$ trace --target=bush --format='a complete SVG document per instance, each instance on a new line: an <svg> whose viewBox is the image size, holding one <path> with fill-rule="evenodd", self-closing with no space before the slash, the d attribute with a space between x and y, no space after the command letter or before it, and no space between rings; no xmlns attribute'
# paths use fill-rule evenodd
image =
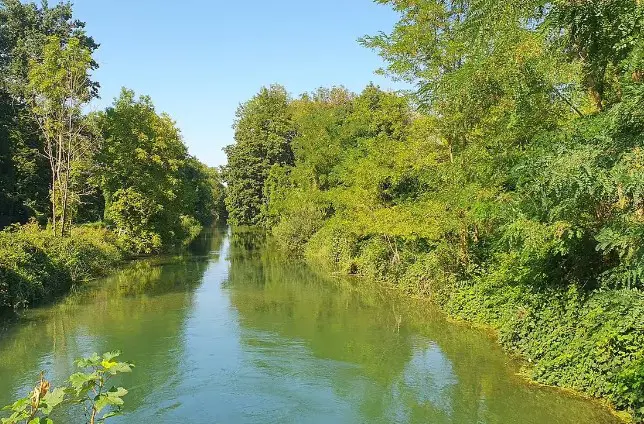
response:
<svg viewBox="0 0 644 424"><path fill-rule="evenodd" d="M119 237L118 242L122 249L136 253L149 253L161 251L162 243L162 238L155 223L163 209L163 207L133 189L129 188L116 191L106 209L105 215L108 222L115 230Z"/></svg>
<svg viewBox="0 0 644 424"><path fill-rule="evenodd" d="M474 283L466 285L453 285L443 292L442 305L453 316L498 328L502 346L526 358L531 365L527 371L531 378L543 384L572 388L595 397L608 399L619 409L628 411L641 420L644 416L644 295L638 290L613 290L597 291L586 294L582 288L572 285L567 288L552 287L539 289L521 284L509 285L490 278L482 278Z"/></svg>
<svg viewBox="0 0 644 424"><path fill-rule="evenodd" d="M174 246L187 245L198 236L202 229L201 224L194 217L187 215L179 215L169 211L168 207L159 204L131 188L116 190L106 210L106 219L111 228L118 234L117 242L121 249L137 254L146 254L157 253Z"/></svg>
<svg viewBox="0 0 644 424"><path fill-rule="evenodd" d="M182 233L180 239L183 245L187 245L197 238L203 229L202 225L197 221L194 217L185 215L181 215L180 220Z"/></svg>
<svg viewBox="0 0 644 424"><path fill-rule="evenodd" d="M0 232L0 311L4 312L41 303L67 291L73 283L86 280L104 273L123 258L125 253L117 247L117 236L103 228L86 226L73 228L71 237L62 238L53 235L51 231L41 229L36 223L32 222L22 226L14 225Z"/></svg>
<svg viewBox="0 0 644 424"><path fill-rule="evenodd" d="M486 266L461 273L457 250L445 240L434 244L419 240L397 240L393 237L357 235L351 233L339 218L333 216L304 245L307 260L342 273L355 274L396 286L406 291L432 296L451 316L495 328L504 347L526 359L529 365L525 371L532 379L544 384L571 388L595 397L607 399L619 410L626 410L638 419L644 419L644 295L639 289L590 288L579 283L562 284L562 280L551 277L558 269L546 272L548 261L539 259L551 257L550 250L558 248L545 242L549 229L521 233L529 237L518 238L524 246L512 252L501 253ZM534 245L540 251L525 253L525 249Z"/></svg>
<svg viewBox="0 0 644 424"><path fill-rule="evenodd" d="M291 255L299 257L303 255L305 245L322 224L324 217L324 212L315 205L307 204L306 207L294 210L286 217L282 219L272 230L273 235L275 239L282 248Z"/></svg>
<svg viewBox="0 0 644 424"><path fill-rule="evenodd" d="M310 261L344 273L355 274L358 272L358 266L355 260L358 246L358 237L342 229L342 223L337 223L332 219L321 229L311 237L304 250L304 255L306 259Z"/></svg>

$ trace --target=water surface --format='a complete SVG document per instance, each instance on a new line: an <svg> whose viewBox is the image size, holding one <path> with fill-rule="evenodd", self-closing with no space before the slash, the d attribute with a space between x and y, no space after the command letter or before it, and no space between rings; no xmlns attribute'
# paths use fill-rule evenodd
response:
<svg viewBox="0 0 644 424"><path fill-rule="evenodd" d="M196 422L242 423L446 423L470 424L618 423L612 415L594 403L550 389L528 385L516 375L517 367L489 337L474 329L446 322L429 303L403 298L376 287L355 289L350 282L324 278L304 266L281 259L255 235L231 236L220 230L203 238L190 255L139 261L50 307L32 310L0 337L0 404L5 404L32 388L42 369L55 384L73 372L72 360L83 355L119 349L123 358L136 364L135 371L121 382L131 391L126 397L125 415L109 421L116 423L173 423ZM82 422L82 417L66 417L60 422Z"/></svg>

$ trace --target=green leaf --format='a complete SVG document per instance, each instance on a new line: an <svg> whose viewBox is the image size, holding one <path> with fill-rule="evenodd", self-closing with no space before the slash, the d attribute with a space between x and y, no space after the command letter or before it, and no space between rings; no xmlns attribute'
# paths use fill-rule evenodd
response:
<svg viewBox="0 0 644 424"><path fill-rule="evenodd" d="M121 415L121 412L119 411L112 411L102 416L99 421L103 422L104 421L108 418L116 416Z"/></svg>
<svg viewBox="0 0 644 424"><path fill-rule="evenodd" d="M45 415L49 415L52 409L64 401L65 389L59 387L49 392L43 397L42 402L43 402L42 407L42 411Z"/></svg>
<svg viewBox="0 0 644 424"><path fill-rule="evenodd" d="M82 390L92 386L95 382L99 380L100 377L95 373L85 373L79 372L72 375L68 378L73 388L78 392Z"/></svg>
<svg viewBox="0 0 644 424"><path fill-rule="evenodd" d="M115 351L111 352L107 352L103 354L103 360L108 361L113 361L111 360L117 357L120 356L121 352L119 351Z"/></svg>
<svg viewBox="0 0 644 424"><path fill-rule="evenodd" d="M115 388L113 387L106 393L111 396L116 396L120 397L125 396L128 392L129 391L122 387Z"/></svg>
<svg viewBox="0 0 644 424"><path fill-rule="evenodd" d="M132 369L133 365L128 363L120 362L117 363L111 363L110 362L109 367L105 367L106 371L107 372L112 375L114 375L118 373L127 373L132 371Z"/></svg>
<svg viewBox="0 0 644 424"><path fill-rule="evenodd" d="M26 408L30 403L30 399L27 397L25 397L14 402L13 404L3 407L2 410L11 410L19 412L20 411L24 411Z"/></svg>
<svg viewBox="0 0 644 424"><path fill-rule="evenodd" d="M93 407L95 408L97 413L99 413L106 407L111 404L110 401L109 397L104 394L99 396L98 401L97 399Z"/></svg>
<svg viewBox="0 0 644 424"><path fill-rule="evenodd" d="M125 403L121 397L129 392L125 389L121 387L117 388L113 388L97 397L95 402L94 407L99 414L105 407L110 406L114 406L119 407Z"/></svg>
<svg viewBox="0 0 644 424"><path fill-rule="evenodd" d="M99 366L101 361L101 357L96 353L93 353L92 355L86 358L81 358L76 360L75 363L79 368L85 368L95 366Z"/></svg>

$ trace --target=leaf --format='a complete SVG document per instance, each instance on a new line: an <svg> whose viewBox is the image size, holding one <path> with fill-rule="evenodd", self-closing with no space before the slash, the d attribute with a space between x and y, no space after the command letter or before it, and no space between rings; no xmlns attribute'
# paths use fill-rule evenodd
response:
<svg viewBox="0 0 644 424"><path fill-rule="evenodd" d="M47 393L42 399L43 403L42 410L45 415L49 415L52 409L62 403L64 399L65 393L65 389L59 387Z"/></svg>
<svg viewBox="0 0 644 424"><path fill-rule="evenodd" d="M30 400L27 396L14 402L13 404L3 407L2 410L6 410L21 411L25 410L28 405L30 404Z"/></svg>
<svg viewBox="0 0 644 424"><path fill-rule="evenodd" d="M76 360L75 363L79 368L85 368L93 366L99 366L101 359L97 353L93 353L92 355L86 358L81 358Z"/></svg>
<svg viewBox="0 0 644 424"><path fill-rule="evenodd" d="M112 375L114 375L118 373L128 373L132 371L133 364L122 362L114 363L116 362L109 364L109 368L105 367L107 372Z"/></svg>
<svg viewBox="0 0 644 424"><path fill-rule="evenodd" d="M79 372L71 375L69 379L72 386L77 392L77 393L87 388L92 386L95 382L99 380L99 376L95 373L83 373Z"/></svg>
<svg viewBox="0 0 644 424"><path fill-rule="evenodd" d="M99 396L95 403L94 407L98 413L106 407L109 406L116 406L118 407L124 404L125 402L120 398L129 392L125 389L120 387L118 388L112 388L107 392Z"/></svg>
<svg viewBox="0 0 644 424"><path fill-rule="evenodd" d="M116 396L120 397L125 396L128 392L128 390L122 387L115 388L113 387L107 392L112 396Z"/></svg>
<svg viewBox="0 0 644 424"><path fill-rule="evenodd" d="M94 407L97 413L100 413L103 409L109 405L110 405L110 400L108 396L104 394L100 396L99 396L98 400L95 401Z"/></svg>
<svg viewBox="0 0 644 424"><path fill-rule="evenodd" d="M119 411L111 411L103 416L99 421L104 421L108 418L120 415L122 413Z"/></svg>
<svg viewBox="0 0 644 424"><path fill-rule="evenodd" d="M120 356L121 352L119 351L115 351L111 352L107 352L103 354L103 360L106 361L113 361L111 360L117 357Z"/></svg>

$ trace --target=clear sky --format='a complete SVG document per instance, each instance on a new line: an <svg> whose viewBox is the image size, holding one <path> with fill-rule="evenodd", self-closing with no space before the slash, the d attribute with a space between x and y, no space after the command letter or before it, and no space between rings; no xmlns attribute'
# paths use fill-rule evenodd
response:
<svg viewBox="0 0 644 424"><path fill-rule="evenodd" d="M343 85L354 91L359 91L371 80L386 89L401 87L385 78L373 74L382 63L376 53L360 46L357 37L391 29L397 18L394 12L369 0L245 0L232 1L212 0L187 0L170 2L166 0L75 0L76 17L87 22L87 31L102 45L95 56L101 67L94 76L101 84L101 99L92 107L96 110L111 103L123 86L151 96L159 112L168 112L177 122L191 153L210 166L223 165L226 160L222 147L233 142L232 125L236 108L265 85L273 83L283 84L294 96L321 86Z"/></svg>

